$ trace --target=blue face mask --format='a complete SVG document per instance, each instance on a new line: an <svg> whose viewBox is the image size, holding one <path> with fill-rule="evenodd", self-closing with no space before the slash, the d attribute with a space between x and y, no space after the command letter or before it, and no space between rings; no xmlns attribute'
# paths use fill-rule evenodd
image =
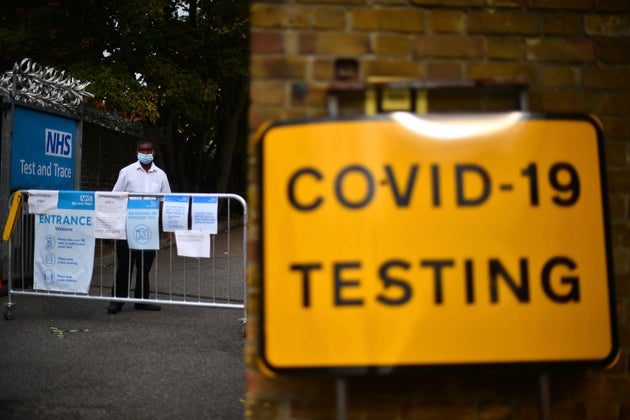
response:
<svg viewBox="0 0 630 420"><path fill-rule="evenodd" d="M146 165L152 163L153 159L153 154L147 154L139 153L138 152L137 157L140 162L141 163Z"/></svg>

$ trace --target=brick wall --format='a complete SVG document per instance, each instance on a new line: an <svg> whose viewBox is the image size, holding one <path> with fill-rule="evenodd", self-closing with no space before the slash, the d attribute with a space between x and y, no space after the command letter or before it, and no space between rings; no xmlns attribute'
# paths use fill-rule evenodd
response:
<svg viewBox="0 0 630 420"><path fill-rule="evenodd" d="M603 122L605 133L620 346L622 355L612 370L567 370L549 374L551 418L630 419L630 375L628 369L630 350L630 150L630 2L623 0L251 0L251 78L249 123L252 134L264 121L326 115L325 91L335 76L334 63L337 58L355 58L359 63L359 81L375 76L409 77L423 81L522 78L529 84L528 100L531 111L585 112L595 114ZM456 371L411 375L348 378L348 419L530 419L539 417L539 375L498 370L465 372ZM335 378L328 376L283 376L270 378L261 373L256 362L259 333L260 277L257 258L258 221L255 148L250 141L250 211L251 215L247 346L247 417L254 419L335 419ZM460 108L455 96L437 101L441 107Z"/></svg>

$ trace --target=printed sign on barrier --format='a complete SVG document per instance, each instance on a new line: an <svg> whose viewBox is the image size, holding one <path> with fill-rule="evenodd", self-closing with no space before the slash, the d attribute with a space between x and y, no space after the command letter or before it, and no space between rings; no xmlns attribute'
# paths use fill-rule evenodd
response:
<svg viewBox="0 0 630 420"><path fill-rule="evenodd" d="M93 266L95 245L93 220L94 212L94 196L93 192L69 191L61 191L52 193L47 191L44 195L40 195L40 203L43 207L56 210L35 214L34 275L34 289L66 292L87 293L91 282ZM38 196L37 191L31 191L28 196L35 202Z"/></svg>
<svg viewBox="0 0 630 420"><path fill-rule="evenodd" d="M127 239L130 249L143 250L159 250L159 198L144 197L140 199L131 198L128 200L127 219L126 223Z"/></svg>

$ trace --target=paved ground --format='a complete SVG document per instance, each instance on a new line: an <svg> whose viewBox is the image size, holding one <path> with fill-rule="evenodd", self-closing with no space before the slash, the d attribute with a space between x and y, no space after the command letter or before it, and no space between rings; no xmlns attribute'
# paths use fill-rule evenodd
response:
<svg viewBox="0 0 630 420"><path fill-rule="evenodd" d="M163 304L160 312L137 311L128 303L117 316L106 313L107 301L19 295L12 297L14 318L10 321L0 320L0 419L101 419L119 417L133 419L244 419L245 375L243 352L243 310L228 308L209 308ZM0 300L3 305L9 299L4 295Z"/></svg>
<svg viewBox="0 0 630 420"><path fill-rule="evenodd" d="M20 296L16 308L16 318L11 321L0 320L0 419L62 418L66 419L81 418L97 419L118 417L140 419L186 418L191 419L243 419L245 390L241 312L229 309L164 306L160 312L135 311L127 304L121 313L114 316L106 314L106 305L100 302L25 296Z"/></svg>

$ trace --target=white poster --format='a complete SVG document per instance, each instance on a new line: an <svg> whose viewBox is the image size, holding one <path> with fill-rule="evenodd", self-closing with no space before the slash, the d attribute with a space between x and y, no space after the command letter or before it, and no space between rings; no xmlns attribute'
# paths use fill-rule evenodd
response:
<svg viewBox="0 0 630 420"><path fill-rule="evenodd" d="M168 195L164 197L162 213L163 230L166 232L172 232L180 230L188 230L188 224L189 196L185 195Z"/></svg>
<svg viewBox="0 0 630 420"><path fill-rule="evenodd" d="M145 250L159 250L159 198L141 198L139 199L129 198L127 208L127 220L126 225L128 245L130 249Z"/></svg>
<svg viewBox="0 0 630 420"><path fill-rule="evenodd" d="M92 276L95 244L93 219L94 215L94 193L78 191L58 191L58 199L54 211L50 211L45 214L36 214L35 219L34 271L34 289L78 293L88 293ZM51 206L48 204L41 203L41 209Z"/></svg>
<svg viewBox="0 0 630 420"><path fill-rule="evenodd" d="M210 258L210 234L206 231L191 230L187 231L175 231L177 250L178 256L201 258Z"/></svg>
<svg viewBox="0 0 630 420"><path fill-rule="evenodd" d="M95 192L95 218L94 223L95 237L103 239L126 239L126 223L127 209L128 193L124 192Z"/></svg>
<svg viewBox="0 0 630 420"><path fill-rule="evenodd" d="M217 234L218 230L218 196L193 196L192 207L192 230L202 230L207 231L211 234Z"/></svg>
<svg viewBox="0 0 630 420"><path fill-rule="evenodd" d="M58 195L58 191L44 190L28 190L28 212L31 214L45 214L53 212L57 210Z"/></svg>

